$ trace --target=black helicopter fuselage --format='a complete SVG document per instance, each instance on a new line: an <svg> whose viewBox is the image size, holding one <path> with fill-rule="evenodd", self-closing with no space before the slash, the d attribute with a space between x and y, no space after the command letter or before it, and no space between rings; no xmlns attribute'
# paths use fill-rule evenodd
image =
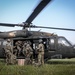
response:
<svg viewBox="0 0 75 75"><path fill-rule="evenodd" d="M71 58L75 57L75 48L74 47L65 37L59 36L52 34L43 32L35 31L28 31L27 33L31 34L30 35L29 37L29 35L25 36L23 35L22 37L22 34L19 34L19 37L13 37L9 38L11 39L12 48L13 47L15 46L15 42L18 41L23 41L21 42L26 41L30 41L31 42L31 46L33 50L35 59L37 54L38 54L36 50L38 49L36 49L39 43L39 39L42 39L43 41L43 43L45 47L45 59L56 58ZM10 37L6 38L8 37L5 38L5 35L3 40L3 36L0 40L0 58L5 58L4 45L5 47L6 40ZM22 53L21 56L22 57L24 58L24 56L22 56ZM16 35L18 35L17 32ZM8 33L10 33L9 31ZM14 52L14 49L13 50ZM20 56L19 57L20 59Z"/></svg>
<svg viewBox="0 0 75 75"><path fill-rule="evenodd" d="M4 39L9 38L22 37L26 37L31 35L27 29L22 29L24 30L17 30L6 32L0 32L0 38L6 38Z"/></svg>

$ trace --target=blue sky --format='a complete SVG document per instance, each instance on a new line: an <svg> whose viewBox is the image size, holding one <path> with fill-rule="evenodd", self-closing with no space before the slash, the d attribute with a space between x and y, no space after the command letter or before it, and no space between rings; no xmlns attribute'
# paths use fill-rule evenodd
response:
<svg viewBox="0 0 75 75"><path fill-rule="evenodd" d="M45 26L56 27L71 28L75 28L75 0L51 0L53 1L49 4L48 5L35 19L33 22L34 25L41 26ZM21 23L25 21L26 21L26 20L33 11L35 7L39 2L41 0L0 0L0 22L3 23ZM58 36L63 36L65 37L70 41L74 43L75 43L75 32L71 31L54 30L49 29L41 29L42 30L41 31L53 33L60 35ZM11 27L13 28L8 27L4 27L0 26L0 31L7 31L14 30L23 29L20 27ZM31 29L34 30L38 30L36 31L41 30L39 29Z"/></svg>

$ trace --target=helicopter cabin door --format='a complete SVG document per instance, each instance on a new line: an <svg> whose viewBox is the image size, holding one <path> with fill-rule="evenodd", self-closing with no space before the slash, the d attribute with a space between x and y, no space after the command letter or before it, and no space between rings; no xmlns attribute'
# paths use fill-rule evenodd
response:
<svg viewBox="0 0 75 75"><path fill-rule="evenodd" d="M48 57L48 59L53 58L55 57L57 49L57 37L55 36L51 36L47 39L48 41L47 40L48 44L47 51L45 54L46 57Z"/></svg>

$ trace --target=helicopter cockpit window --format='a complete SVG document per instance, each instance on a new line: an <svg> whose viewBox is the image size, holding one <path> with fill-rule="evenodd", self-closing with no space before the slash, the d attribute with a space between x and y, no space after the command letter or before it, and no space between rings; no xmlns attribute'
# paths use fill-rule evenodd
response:
<svg viewBox="0 0 75 75"><path fill-rule="evenodd" d="M61 45L66 46L70 46L70 45L67 40L63 38L59 38L58 40L58 44Z"/></svg>

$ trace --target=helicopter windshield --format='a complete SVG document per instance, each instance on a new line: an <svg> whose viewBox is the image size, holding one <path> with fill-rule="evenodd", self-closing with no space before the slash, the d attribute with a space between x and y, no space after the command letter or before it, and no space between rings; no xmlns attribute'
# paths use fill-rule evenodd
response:
<svg viewBox="0 0 75 75"><path fill-rule="evenodd" d="M68 40L63 37L59 37L61 38L58 38L58 44L60 44L66 46L71 46L71 45Z"/></svg>

